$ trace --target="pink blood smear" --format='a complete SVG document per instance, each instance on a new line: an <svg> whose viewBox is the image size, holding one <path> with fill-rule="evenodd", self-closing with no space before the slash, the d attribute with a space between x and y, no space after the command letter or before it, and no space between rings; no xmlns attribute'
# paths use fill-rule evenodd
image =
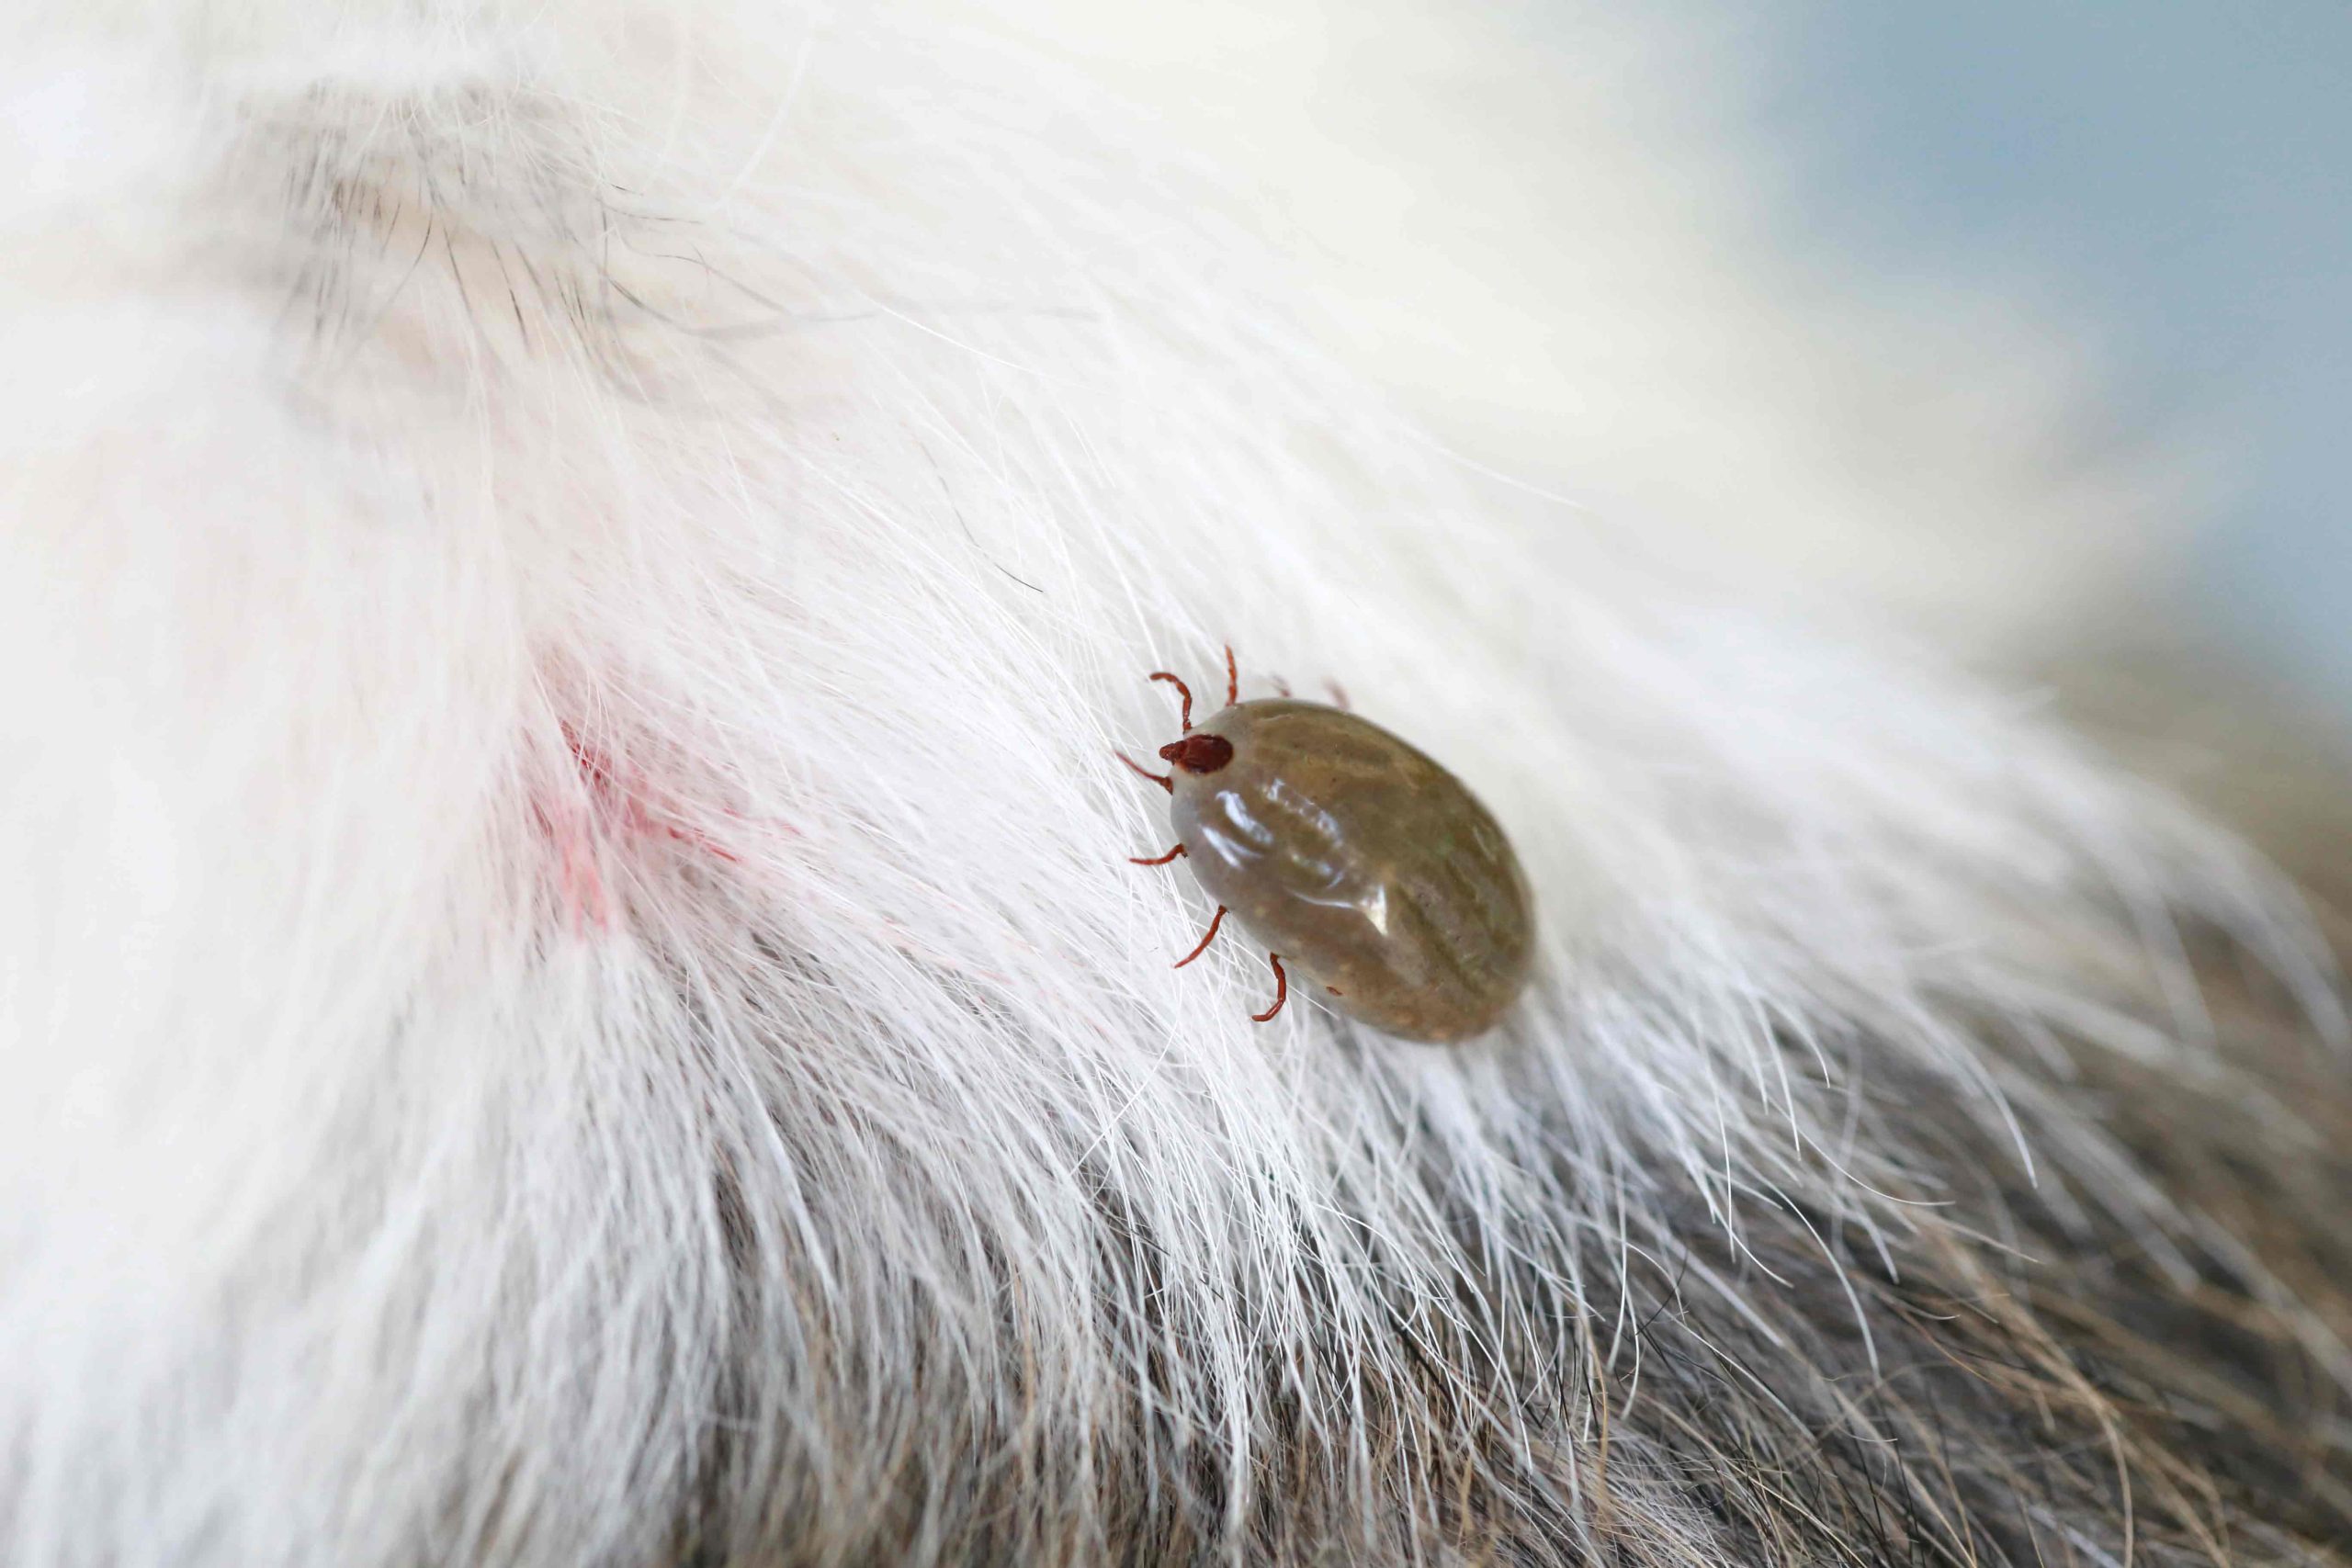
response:
<svg viewBox="0 0 2352 1568"><path fill-rule="evenodd" d="M741 864L740 856L707 835L681 824L675 804L635 774L617 767L603 750L582 739L568 721L562 725L565 740L586 787L584 796L566 791L559 801L535 803L533 811L556 847L559 887L569 927L576 932L612 930L616 924L614 901L601 866L605 845L644 836L662 836L730 864Z"/></svg>

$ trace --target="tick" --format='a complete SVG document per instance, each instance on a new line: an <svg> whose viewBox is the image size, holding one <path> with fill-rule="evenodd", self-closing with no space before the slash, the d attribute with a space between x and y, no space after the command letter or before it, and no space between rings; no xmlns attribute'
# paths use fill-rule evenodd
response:
<svg viewBox="0 0 2352 1568"><path fill-rule="evenodd" d="M1290 988L1285 959L1302 981L1320 986L1339 1010L1394 1035L1428 1042L1460 1042L1492 1027L1523 988L1532 964L1535 920L1532 895L1510 844L1493 817L1450 772L1399 738L1342 708L1288 697L1238 702L1237 665L1227 648L1227 705L1194 727L1189 688L1173 672L1151 672L1182 696L1182 738L1159 749L1170 772L1158 775L1122 755L1121 761L1170 792L1176 847L1134 864L1164 866L1182 858L1218 907L1200 944L1175 964L1180 969L1204 953L1229 913L1268 953L1278 987L1272 1006L1252 1019L1267 1022L1281 1010Z"/></svg>

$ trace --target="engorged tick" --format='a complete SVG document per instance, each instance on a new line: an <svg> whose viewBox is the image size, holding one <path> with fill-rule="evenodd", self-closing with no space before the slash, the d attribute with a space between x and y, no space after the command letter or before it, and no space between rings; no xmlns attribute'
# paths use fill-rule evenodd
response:
<svg viewBox="0 0 2352 1568"><path fill-rule="evenodd" d="M1284 958L1352 1016L1397 1036L1437 1043L1464 1040L1492 1027L1523 987L1533 958L1532 898L1510 842L1492 817L1451 773L1396 736L1340 708L1289 698L1238 701L1238 669L1227 648L1227 705L1195 728L1189 688L1172 672L1151 672L1182 694L1182 738L1158 750L1170 773L1158 775L1122 755L1128 767L1169 791L1178 844L1161 856L1133 858L1137 865L1167 865L1182 856L1217 905L1206 933L1178 968L1204 953L1228 913L1267 947L1278 987L1273 1005L1253 1019L1267 1022L1280 1011L1289 990Z"/></svg>

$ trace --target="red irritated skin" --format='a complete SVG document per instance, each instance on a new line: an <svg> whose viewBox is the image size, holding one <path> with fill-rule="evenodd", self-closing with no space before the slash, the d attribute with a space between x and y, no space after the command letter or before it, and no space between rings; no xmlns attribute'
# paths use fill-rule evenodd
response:
<svg viewBox="0 0 2352 1568"><path fill-rule="evenodd" d="M1452 773L1400 739L1347 711L1288 698L1231 704L1161 750L1170 766L1171 817L1182 852L1201 886L1256 939L1346 1013L1400 1038L1446 1043L1466 1040L1494 1026L1524 987L1532 964L1535 922L1532 894L1508 840L1491 815Z"/></svg>

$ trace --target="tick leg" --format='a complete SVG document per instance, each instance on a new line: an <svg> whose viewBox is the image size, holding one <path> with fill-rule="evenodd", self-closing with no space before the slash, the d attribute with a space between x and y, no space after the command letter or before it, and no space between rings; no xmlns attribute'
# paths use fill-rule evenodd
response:
<svg viewBox="0 0 2352 1568"><path fill-rule="evenodd" d="M1172 795L1173 790L1172 776L1154 773L1144 768L1122 753L1114 752L1114 756L1139 775L1156 784Z"/></svg>
<svg viewBox="0 0 2352 1568"><path fill-rule="evenodd" d="M1129 857L1130 863L1141 866L1159 866L1169 864L1175 859L1187 853L1186 847L1181 840L1175 847L1159 857L1152 858Z"/></svg>
<svg viewBox="0 0 2352 1568"><path fill-rule="evenodd" d="M1199 957L1206 949L1217 932L1227 910L1226 906L1218 905L1209 928L1194 949L1174 964L1172 967L1182 968Z"/></svg>
<svg viewBox="0 0 2352 1568"><path fill-rule="evenodd" d="M1287 978L1278 954L1269 953L1269 961L1276 976L1278 985L1277 995L1272 1006L1263 1012L1251 1015L1253 1021L1262 1023L1272 1021L1281 1010L1286 999L1287 992Z"/></svg>
<svg viewBox="0 0 2352 1568"><path fill-rule="evenodd" d="M1188 733L1193 729L1190 718L1193 699L1186 684L1175 674L1166 671L1153 671L1148 679L1156 682L1166 682L1176 687L1182 699L1180 724L1183 732Z"/></svg>
<svg viewBox="0 0 2352 1568"><path fill-rule="evenodd" d="M1343 711L1351 711L1351 705L1345 691L1336 680L1327 680L1326 684L1334 700L1335 705Z"/></svg>
<svg viewBox="0 0 2352 1568"><path fill-rule="evenodd" d="M1234 705L1238 701L1238 669L1231 646L1227 644L1224 649L1228 678L1227 707Z"/></svg>
<svg viewBox="0 0 2352 1568"><path fill-rule="evenodd" d="M1290 698L1293 694L1285 680L1278 675L1270 677L1271 682L1274 687L1281 697Z"/></svg>

